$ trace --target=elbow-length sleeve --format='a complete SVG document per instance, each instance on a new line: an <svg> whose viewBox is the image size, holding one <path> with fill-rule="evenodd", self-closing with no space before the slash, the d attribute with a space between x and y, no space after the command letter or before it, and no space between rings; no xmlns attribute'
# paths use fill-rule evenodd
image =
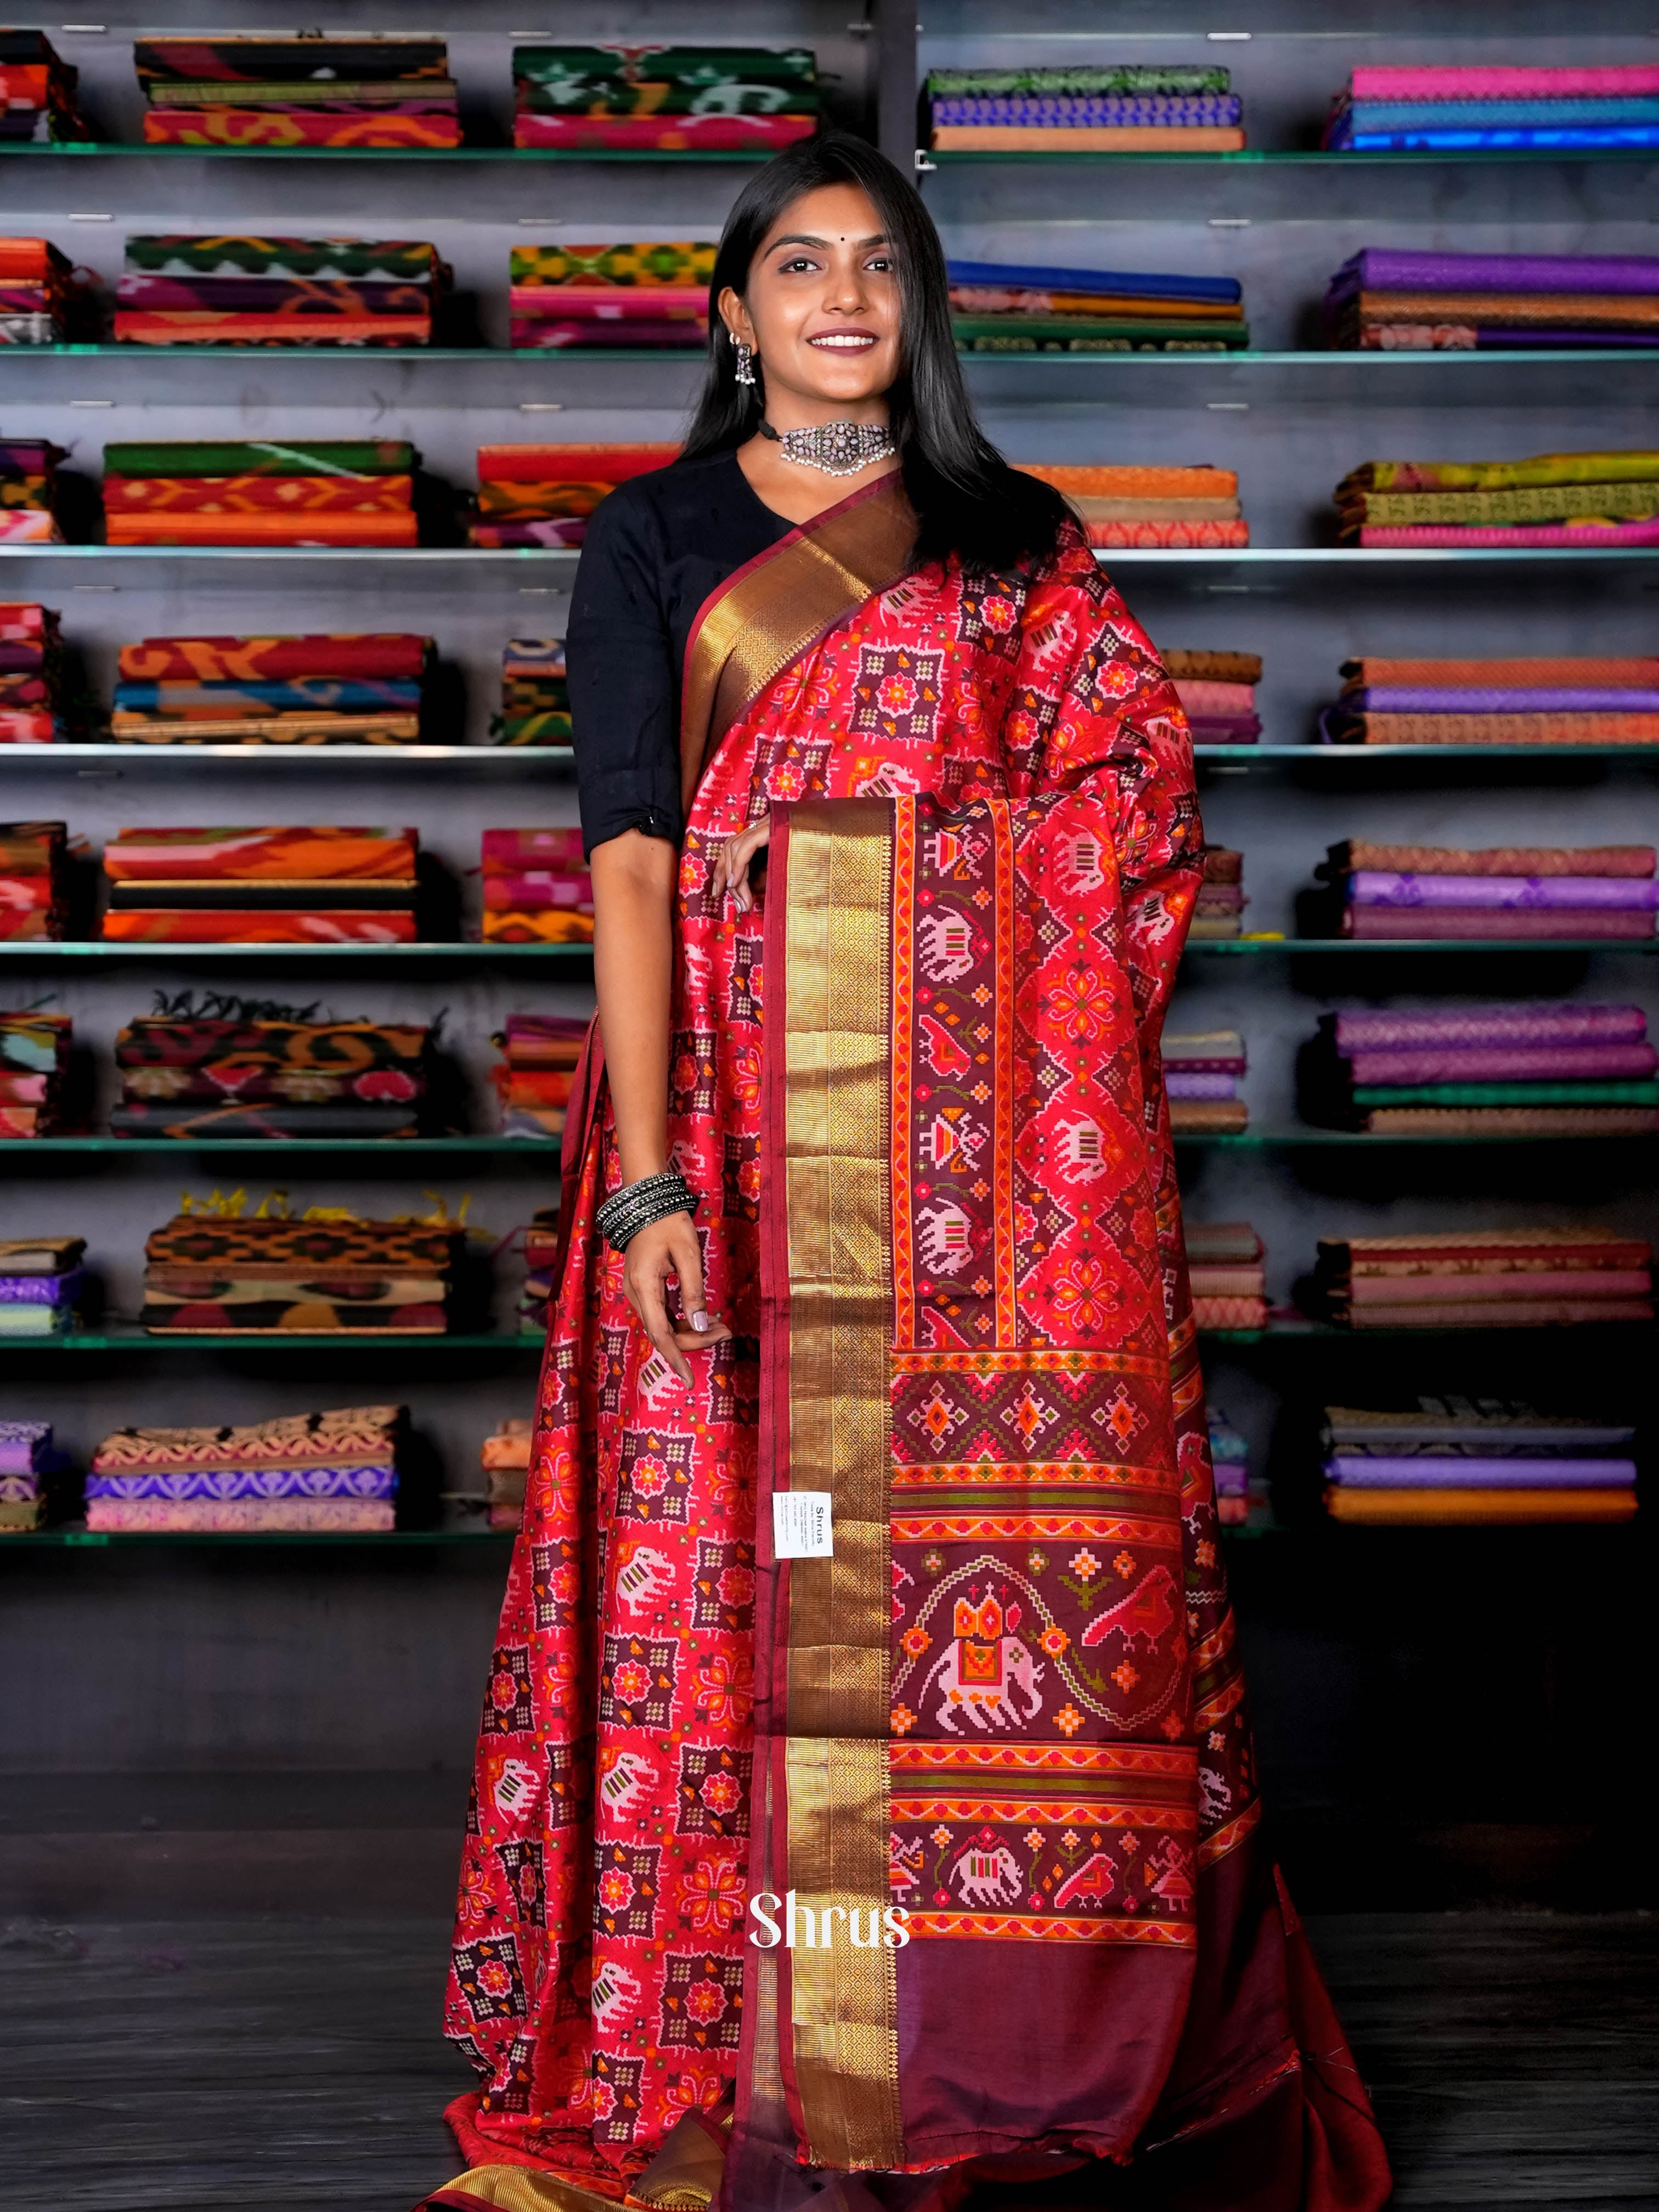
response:
<svg viewBox="0 0 1659 2212"><path fill-rule="evenodd" d="M625 484L597 508L583 545L567 629L566 655L583 837L586 852L632 829L678 843L683 834L678 732L678 676L668 621L661 599L660 526L650 500Z"/></svg>

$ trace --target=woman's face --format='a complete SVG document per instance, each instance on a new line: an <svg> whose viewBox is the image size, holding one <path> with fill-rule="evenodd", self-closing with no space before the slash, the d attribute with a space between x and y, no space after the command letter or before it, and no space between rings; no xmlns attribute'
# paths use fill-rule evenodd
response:
<svg viewBox="0 0 1659 2212"><path fill-rule="evenodd" d="M873 204L860 189L845 183L807 192L790 205L764 240L751 265L744 299L728 288L720 295L719 308L735 339L751 347L764 367L769 407L785 392L817 412L824 405L844 410L878 398L895 383L901 364L899 288L895 264Z"/></svg>

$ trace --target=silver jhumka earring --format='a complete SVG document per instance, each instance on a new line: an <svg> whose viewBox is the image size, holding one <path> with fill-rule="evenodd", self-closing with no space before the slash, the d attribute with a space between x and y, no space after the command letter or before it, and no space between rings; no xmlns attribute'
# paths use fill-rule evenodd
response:
<svg viewBox="0 0 1659 2212"><path fill-rule="evenodd" d="M749 346L740 342L734 341L736 352L735 380L740 386L754 386L757 380L751 369L752 352Z"/></svg>

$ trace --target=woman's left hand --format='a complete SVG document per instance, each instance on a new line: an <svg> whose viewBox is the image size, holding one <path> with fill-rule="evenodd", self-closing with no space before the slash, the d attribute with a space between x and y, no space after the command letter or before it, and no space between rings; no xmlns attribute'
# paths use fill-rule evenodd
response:
<svg viewBox="0 0 1659 2212"><path fill-rule="evenodd" d="M769 843L769 818L763 818L726 840L715 859L711 873L711 891L717 901L728 890L739 914L750 911L755 904L754 892L749 879L753 858Z"/></svg>

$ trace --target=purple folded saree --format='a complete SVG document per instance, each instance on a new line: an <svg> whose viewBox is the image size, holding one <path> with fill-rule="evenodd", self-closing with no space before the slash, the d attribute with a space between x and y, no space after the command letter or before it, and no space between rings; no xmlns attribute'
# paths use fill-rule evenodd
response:
<svg viewBox="0 0 1659 2212"><path fill-rule="evenodd" d="M1365 1010L1340 1012L1334 1018L1336 1049L1346 1057L1358 1052L1395 1050L1421 1046L1449 1049L1511 1047L1535 1049L1556 1046L1640 1042L1646 1037L1647 1015L1642 1007L1626 1005L1568 1002L1498 1006L1445 1011Z"/></svg>
<svg viewBox="0 0 1659 2212"><path fill-rule="evenodd" d="M1612 1459L1428 1458L1338 1454L1326 1463L1326 1479L1351 1486L1430 1488L1564 1488L1630 1486L1637 1480L1633 1461Z"/></svg>
<svg viewBox="0 0 1659 2212"><path fill-rule="evenodd" d="M1560 712L1659 713L1659 691L1601 689L1473 689L1386 685L1344 691L1340 704L1352 712L1423 714L1455 713L1542 713Z"/></svg>
<svg viewBox="0 0 1659 2212"><path fill-rule="evenodd" d="M1350 897L1356 905L1458 909L1556 910L1613 909L1651 912L1659 910L1659 880L1603 877L1560 877L1461 875L1360 870L1348 878Z"/></svg>
<svg viewBox="0 0 1659 2212"><path fill-rule="evenodd" d="M1350 1076L1356 1087L1375 1085L1405 1087L1451 1082L1480 1082L1645 1077L1659 1067L1659 1053L1649 1043L1519 1048L1437 1048L1426 1046L1382 1050L1350 1050L1339 1043L1339 1049L1350 1061Z"/></svg>
<svg viewBox="0 0 1659 2212"><path fill-rule="evenodd" d="M1165 1091L1170 1099L1188 1102L1231 1100L1237 1097L1237 1077L1231 1073L1190 1073L1173 1069L1165 1073Z"/></svg>
<svg viewBox="0 0 1659 2212"><path fill-rule="evenodd" d="M1327 296L1337 298L1355 291L1480 290L1524 293L1594 291L1638 295L1659 293L1659 257L1490 254L1366 248L1342 265L1331 280Z"/></svg>
<svg viewBox="0 0 1659 2212"><path fill-rule="evenodd" d="M393 1497L398 1483L394 1468L387 1464L368 1467L227 1469L182 1471L158 1469L122 1475L91 1474L86 1480L86 1497L117 1499L155 1498L172 1500L304 1498L385 1498Z"/></svg>
<svg viewBox="0 0 1659 2212"><path fill-rule="evenodd" d="M1260 738L1262 726L1260 716L1254 714L1209 715L1189 714L1187 719L1194 744L1239 744L1255 743Z"/></svg>
<svg viewBox="0 0 1659 2212"><path fill-rule="evenodd" d="M1355 904L1343 909L1342 935L1358 939L1612 941L1651 940L1656 933L1651 912L1605 908L1458 908Z"/></svg>

